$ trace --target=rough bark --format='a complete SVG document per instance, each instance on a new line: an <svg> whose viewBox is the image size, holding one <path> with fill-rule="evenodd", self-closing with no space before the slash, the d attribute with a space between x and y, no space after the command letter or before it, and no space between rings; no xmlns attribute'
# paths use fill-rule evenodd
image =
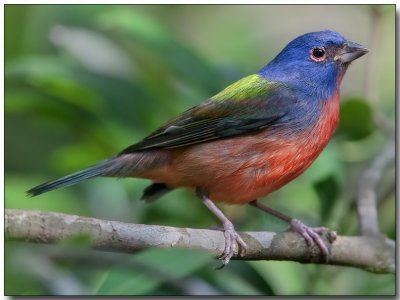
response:
<svg viewBox="0 0 400 300"><path fill-rule="evenodd" d="M138 224L125 223L51 212L5 209L5 233L7 239L17 240L41 243L56 243L66 238L78 235L85 235L89 237L93 247L100 250L133 253L148 248L182 248L206 251L217 257L222 253L224 246L224 239L222 231ZM336 240L331 246L331 256L328 264L357 267L373 272L380 273L395 272L395 242L380 235L372 236L338 236ZM240 234L249 247L247 253L242 257L235 256L234 259L249 260L285 260L306 263L324 263L317 248L308 248L303 238L292 232L275 233L271 232L241 232Z"/></svg>

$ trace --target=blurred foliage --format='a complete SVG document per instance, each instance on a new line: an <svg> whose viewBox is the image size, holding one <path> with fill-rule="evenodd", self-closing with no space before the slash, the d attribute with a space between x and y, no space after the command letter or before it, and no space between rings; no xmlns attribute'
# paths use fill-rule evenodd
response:
<svg viewBox="0 0 400 300"><path fill-rule="evenodd" d="M270 205L311 225L328 226L342 234L353 235L358 234L354 195L359 174L383 146L387 138L373 121L373 113L377 111L384 114L394 124L395 89L394 44L395 5L338 5L328 7L315 5L311 6L138 5L132 6L110 5L5 5L5 208L14 208L47 210L138 223L205 228L212 226L217 222L191 191L175 190L150 206L138 200L148 180L97 179L31 199L25 197L25 191L35 185L80 169L112 155L143 137L175 115L207 98L234 80L258 70L294 37L305 32L329 28L341 32L350 39L370 47L370 53L352 65L343 81L342 96L342 123L333 141L305 174L268 198ZM7 241L5 252L5 292L9 295L78 294L125 295L179 295L183 294L248 295L395 295L395 275L378 275L351 268L264 261L233 261L222 271L213 270L219 264L206 254L179 250L150 250L131 255L113 254L113 259L127 262L104 265L79 262L79 255L55 258L47 252L50 246ZM221 205L239 230L287 230L285 224L250 207ZM394 189L379 203L382 228L389 237L395 238ZM379 26L378 43L369 46L371 25ZM377 61L372 74L365 74L368 62L375 57ZM98 262L106 261L107 253L97 253ZM394 183L394 168L384 180ZM86 245L86 239L78 238L72 243ZM365 92L368 88L374 92L372 96ZM369 75L374 79L366 82Z"/></svg>
<svg viewBox="0 0 400 300"><path fill-rule="evenodd" d="M347 139L352 140L359 140L364 138L371 134L374 130L373 117L372 112L372 108L362 99L349 99L341 106L340 115L341 118L339 132L345 134Z"/></svg>

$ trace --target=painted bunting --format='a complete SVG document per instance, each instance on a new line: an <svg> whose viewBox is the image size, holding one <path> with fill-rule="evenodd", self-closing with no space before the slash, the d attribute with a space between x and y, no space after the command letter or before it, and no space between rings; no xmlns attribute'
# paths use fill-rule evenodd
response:
<svg viewBox="0 0 400 300"><path fill-rule="evenodd" d="M213 202L218 201L234 204L251 204L288 222L293 230L303 236L309 245L317 244L324 256L329 255L328 248L320 236L321 229L308 227L298 220L286 216L258 202L258 198L268 195L297 177L308 168L328 143L334 132L339 120L339 88L343 77L350 63L368 52L365 47L349 41L337 32L327 30L304 34L291 41L273 60L255 74L240 79L206 101L182 113L139 142L128 147L115 156L88 168L59 179L42 184L28 191L28 195L35 196L54 189L72 185L84 180L96 177L133 177L150 179L154 182L144 190L142 199L151 201L178 187L192 188L208 208L222 222L225 239L225 248L220 258L225 266L238 248L239 255L245 253L247 246L229 221Z"/></svg>

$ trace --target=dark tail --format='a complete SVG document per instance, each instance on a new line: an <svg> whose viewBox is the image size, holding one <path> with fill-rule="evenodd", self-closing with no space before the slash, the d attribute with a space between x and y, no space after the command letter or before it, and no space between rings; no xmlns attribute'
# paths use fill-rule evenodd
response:
<svg viewBox="0 0 400 300"><path fill-rule="evenodd" d="M47 182L37 186L27 191L27 194L32 197L56 189L69 186L85 180L104 175L106 174L108 169L113 165L114 159L110 159L99 163L99 164L93 166L86 169L66 176L56 180Z"/></svg>

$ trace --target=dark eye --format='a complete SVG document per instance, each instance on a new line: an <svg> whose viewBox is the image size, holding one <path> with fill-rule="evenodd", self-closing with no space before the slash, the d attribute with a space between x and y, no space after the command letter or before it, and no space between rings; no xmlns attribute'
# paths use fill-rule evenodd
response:
<svg viewBox="0 0 400 300"><path fill-rule="evenodd" d="M314 48L310 50L311 54L311 57L313 60L318 62L324 60L325 56L326 56L326 52L324 48Z"/></svg>

